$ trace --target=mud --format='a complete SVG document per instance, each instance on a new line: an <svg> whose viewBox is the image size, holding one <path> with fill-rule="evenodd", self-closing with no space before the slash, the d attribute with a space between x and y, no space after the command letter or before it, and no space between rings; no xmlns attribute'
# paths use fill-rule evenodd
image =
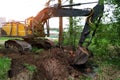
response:
<svg viewBox="0 0 120 80"><path fill-rule="evenodd" d="M19 53L13 50L5 49L0 49L0 54L1 56L5 56L11 58L11 68L8 72L8 77L12 79L10 80L68 80L70 77L70 79L79 80L79 76L82 76L83 74L83 72L88 72L92 71L92 68L91 68L87 66L86 68L86 64L82 65L79 65L79 67L76 67L76 65L72 65L73 58L73 54L72 54L73 52L71 48L65 47L65 49L61 48L54 48L47 50L45 50L39 53L40 54L36 53L38 54L31 52L25 52L25 53L21 55L21 53ZM36 70L33 72L30 71L25 65L26 64L32 65L36 66Z"/></svg>

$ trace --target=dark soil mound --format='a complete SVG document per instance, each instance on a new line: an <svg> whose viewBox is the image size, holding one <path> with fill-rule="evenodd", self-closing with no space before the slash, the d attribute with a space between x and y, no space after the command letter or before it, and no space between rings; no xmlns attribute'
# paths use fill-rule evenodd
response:
<svg viewBox="0 0 120 80"><path fill-rule="evenodd" d="M63 48L53 48L42 52L38 54L27 52L25 54L21 55L21 53L19 53L12 51L7 51L7 52L3 50L0 50L0 53L5 56L10 57L12 59L11 62L11 70L8 71L8 76L14 80L22 80L20 79L25 80L68 80L66 79L71 78L76 80L78 79L81 74L82 76L80 69L75 69L75 66L74 68L72 64L73 58L72 54L71 56L71 50L72 52L71 48L61 49ZM36 71L33 73L31 73L25 65L27 64L36 66Z"/></svg>

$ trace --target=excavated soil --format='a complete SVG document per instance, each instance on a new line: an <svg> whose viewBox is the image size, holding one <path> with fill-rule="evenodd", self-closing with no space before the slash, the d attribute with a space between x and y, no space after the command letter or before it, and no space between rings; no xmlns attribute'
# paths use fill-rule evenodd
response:
<svg viewBox="0 0 120 80"><path fill-rule="evenodd" d="M73 60L72 49L69 47L64 48L66 49L60 48L54 48L47 50L45 50L39 53L28 52L20 53L13 50L5 49L0 49L0 56L5 56L11 58L11 68L8 72L8 77L12 79L13 80L66 80L70 79L79 80L79 76L84 75L82 74L88 72L86 73L92 72L92 70L89 66L85 66L88 64L80 65L72 65L72 58ZM36 66L36 70L33 72L31 72L25 65L27 64Z"/></svg>

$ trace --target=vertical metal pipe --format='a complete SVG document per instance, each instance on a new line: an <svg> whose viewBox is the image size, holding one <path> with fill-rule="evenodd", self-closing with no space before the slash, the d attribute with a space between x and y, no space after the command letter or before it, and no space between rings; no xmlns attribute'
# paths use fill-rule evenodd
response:
<svg viewBox="0 0 120 80"><path fill-rule="evenodd" d="M47 37L51 36L50 35L50 31L49 20L46 21L47 33Z"/></svg>
<svg viewBox="0 0 120 80"><path fill-rule="evenodd" d="M63 34L63 21L62 17L59 17L59 45L63 44L62 43L63 37L61 36L63 36L62 32ZM61 0L58 0L58 3L61 8L61 4L62 6L61 2L62 4Z"/></svg>

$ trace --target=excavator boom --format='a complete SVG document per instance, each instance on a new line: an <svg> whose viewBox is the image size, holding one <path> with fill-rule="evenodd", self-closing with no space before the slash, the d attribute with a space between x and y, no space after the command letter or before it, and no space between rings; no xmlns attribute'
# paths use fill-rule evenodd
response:
<svg viewBox="0 0 120 80"><path fill-rule="evenodd" d="M62 8L56 8L52 7L48 7L44 9L37 14L37 16L33 19L39 22L43 22L43 21L52 17L72 17L75 16L73 17L82 16L88 16L90 13L91 9L76 9Z"/></svg>
<svg viewBox="0 0 120 80"><path fill-rule="evenodd" d="M71 8L73 9L69 8L55 7L48 7L39 12L36 17L35 16L33 23L34 21L36 25L36 22L38 24L44 22L48 19L52 17L76 17L80 16L78 17L82 16L86 16L87 18L84 28L81 34L81 36L79 42L79 46L83 46L82 45L84 42L86 38L90 32L91 25L90 24L94 23L92 24L96 23L94 22L98 20L98 22L99 22L98 17L99 19L102 15L104 10L104 5L103 4L99 4L99 3L92 9L88 8L90 9L77 9Z"/></svg>

